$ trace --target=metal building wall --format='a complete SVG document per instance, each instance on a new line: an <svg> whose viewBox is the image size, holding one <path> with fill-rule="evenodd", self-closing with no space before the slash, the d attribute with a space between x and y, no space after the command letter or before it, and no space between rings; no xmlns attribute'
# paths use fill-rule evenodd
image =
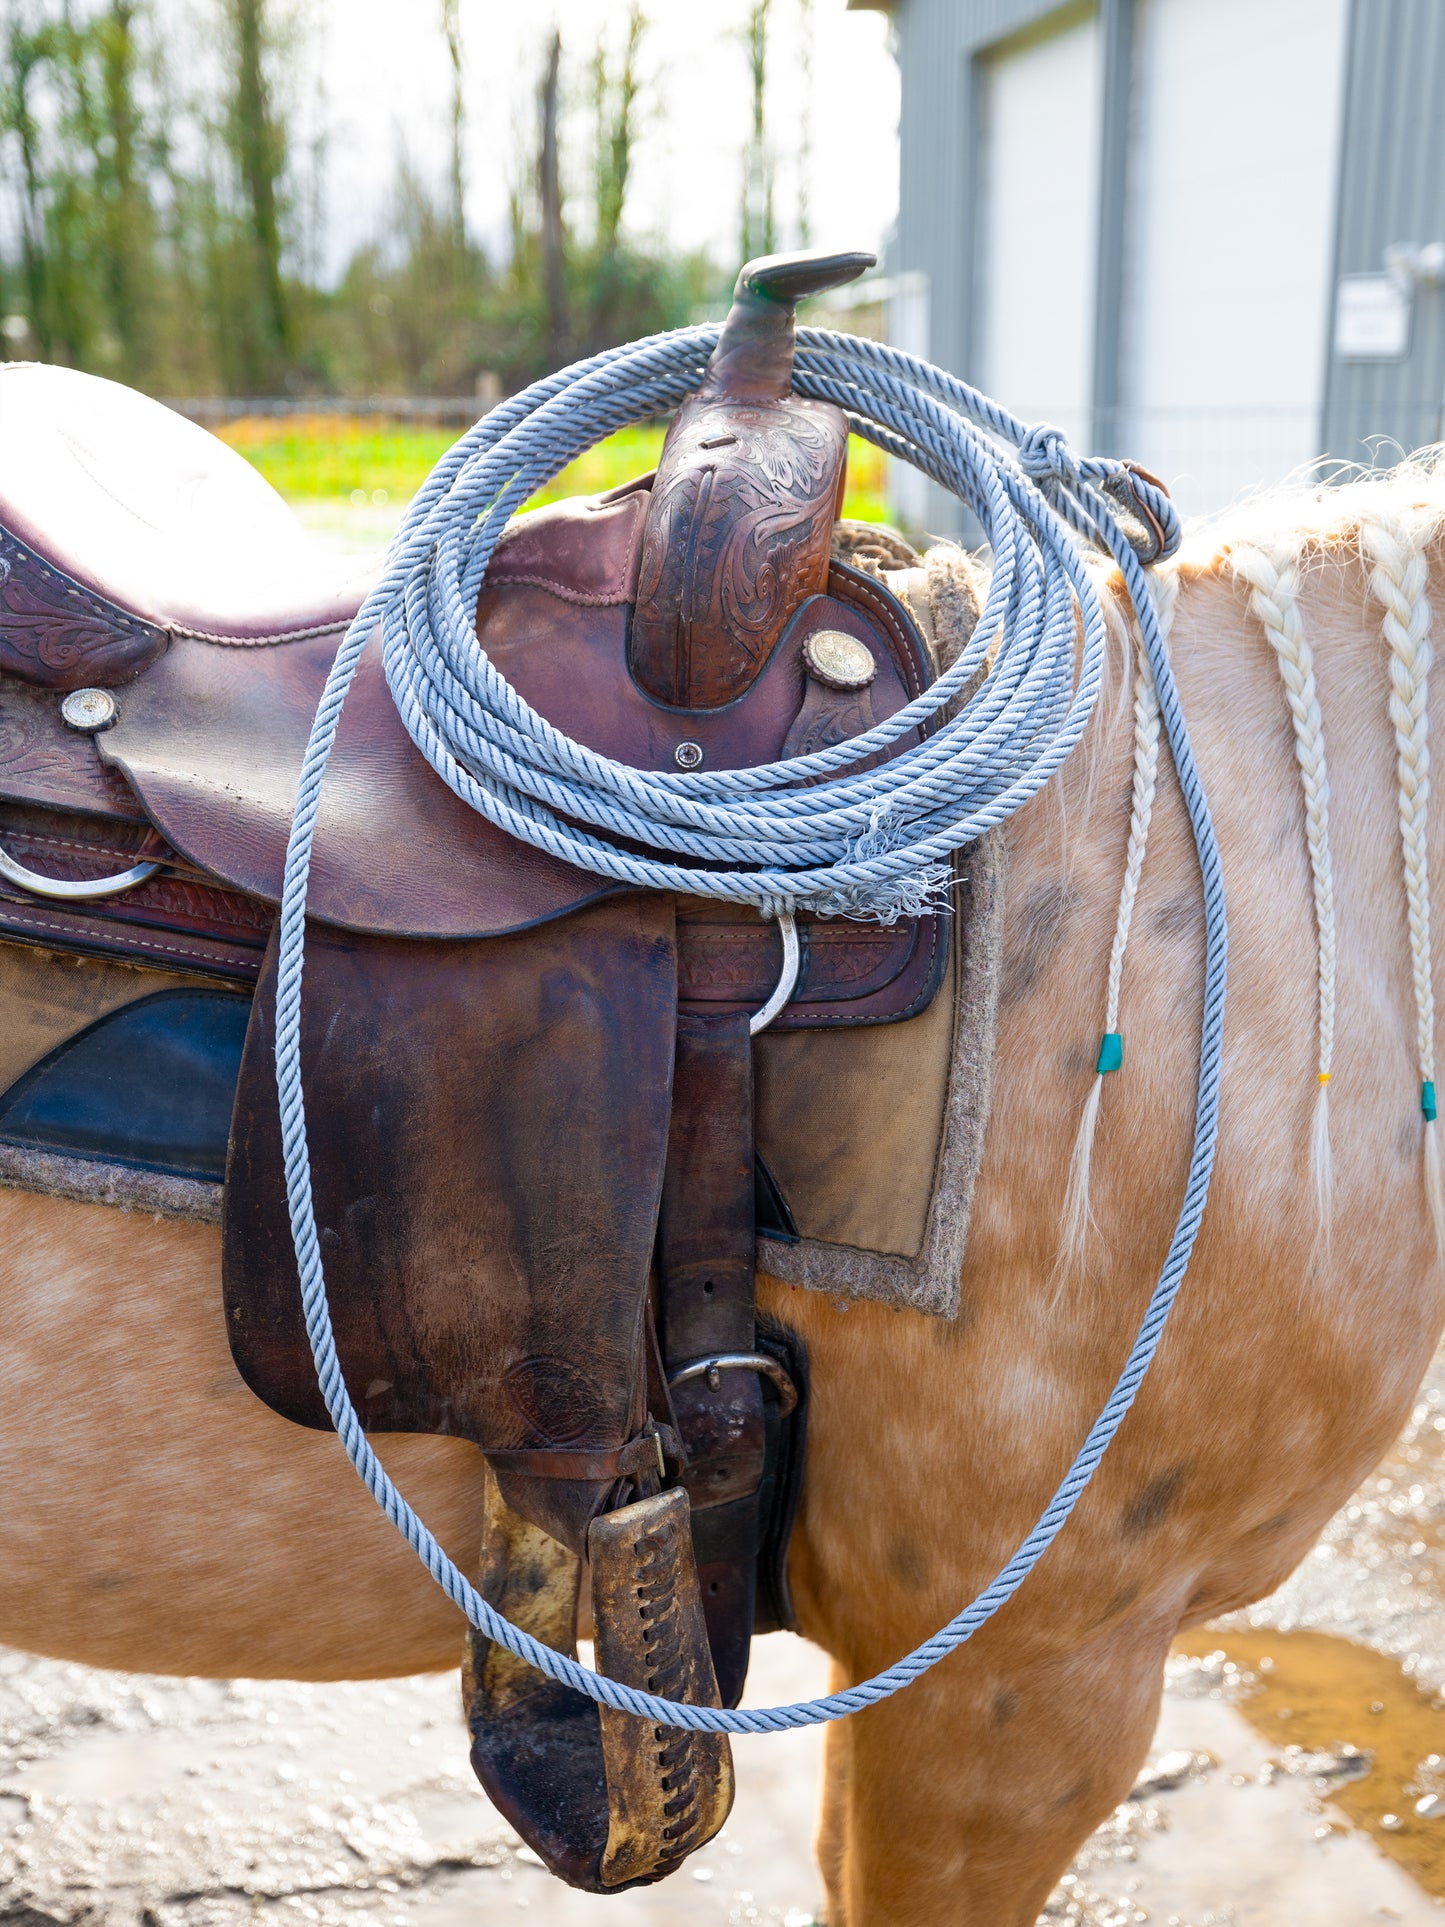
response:
<svg viewBox="0 0 1445 1927"><path fill-rule="evenodd" d="M902 75L901 203L895 268L928 277L928 335L908 344L955 371L978 372L973 266L978 252L980 125L977 53L1020 31L1073 10L1059 0L850 0L853 5L881 5L894 16ZM1381 273L1390 244L1445 241L1445 0L1350 0L1338 182L1330 182L1336 222L1331 298L1341 275ZM1333 456L1389 461L1397 452L1445 439L1445 289L1425 282L1414 289L1410 350L1402 360L1348 360L1334 353L1332 311L1317 318L1326 353L1320 444ZM1096 0L1106 32L1106 145L1112 128L1119 153L1106 152L1100 210L1100 301L1096 321L1093 437L1100 447L1114 440L1121 396L1119 264L1124 236L1123 151L1129 116L1119 111L1128 76L1132 0ZM957 508L941 492L930 490L929 526L944 532L959 527Z"/></svg>
<svg viewBox="0 0 1445 1927"><path fill-rule="evenodd" d="M978 107L973 52L1053 14L1070 11L1057 0L897 0L894 12L902 77L899 228L896 259L889 266L899 272L922 271L929 279L927 356L946 369L966 374L972 364L973 324L970 264L976 244L978 143ZM929 485L927 527L939 534L958 533L962 527L962 508L951 496Z"/></svg>
<svg viewBox="0 0 1445 1927"><path fill-rule="evenodd" d="M1440 0L1352 0L1334 276L1381 271L1389 244L1445 241L1445 7ZM1439 285L1415 288L1410 348L1403 360L1345 361L1331 351L1327 364L1324 441L1332 456L1382 460L1442 438L1442 400L1445 396L1445 294ZM1365 437L1387 437L1394 446L1371 447Z"/></svg>

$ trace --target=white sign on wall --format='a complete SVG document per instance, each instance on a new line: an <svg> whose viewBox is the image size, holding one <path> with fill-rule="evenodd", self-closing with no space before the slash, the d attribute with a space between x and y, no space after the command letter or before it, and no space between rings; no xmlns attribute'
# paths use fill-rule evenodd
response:
<svg viewBox="0 0 1445 1927"><path fill-rule="evenodd" d="M1387 273L1348 275L1338 281L1334 327L1334 354L1341 360L1398 360L1408 355L1411 329L1412 291L1404 289L1396 278Z"/></svg>

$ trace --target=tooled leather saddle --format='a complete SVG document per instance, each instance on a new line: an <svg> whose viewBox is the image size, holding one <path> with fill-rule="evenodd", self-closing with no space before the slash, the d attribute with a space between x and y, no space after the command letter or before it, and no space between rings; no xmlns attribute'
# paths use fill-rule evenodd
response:
<svg viewBox="0 0 1445 1927"><path fill-rule="evenodd" d="M779 928L737 908L624 890L511 839L455 800L413 749L370 644L348 701L325 787L310 884L302 1052L317 1210L338 1353L367 1429L455 1434L482 1448L489 1482L481 1587L508 1616L556 1647L574 1647L580 1587L589 1585L600 1668L663 1695L736 1704L753 1631L792 1624L784 1561L802 1468L807 1365L795 1336L759 1320L754 1301L755 1232L789 1236L789 1205L754 1149L751 1024L784 966ZM217 444L128 392L55 369L0 374L0 732L20 732L26 753L0 756L0 938L184 968L213 985L224 1022L156 998L131 1077L214 1034L232 1110L225 1166L224 1297L230 1348L249 1387L297 1424L327 1426L301 1317L284 1189L273 1053L276 948L272 925L301 756L328 665L365 584L317 581L280 510ZM641 768L744 767L806 753L859 734L921 692L933 673L914 623L879 581L832 560L848 433L842 411L791 393L794 302L861 272L869 256L795 256L748 265L702 387L674 417L656 474L603 496L521 516L497 548L477 604L478 640L531 706L580 742ZM474 1762L487 1791L549 1866L575 1885L604 1893L662 1877L720 1828L732 1797L727 1743L596 1709L473 1634L464 1672ZM881 928L799 919L800 964L779 1028L895 1023L928 1005L945 967L946 920L925 916ZM72 1151L147 1158L121 1141L150 1105L115 1072L66 1097L75 1051L0 1106L0 1132L121 1092L112 1121L72 1123ZM119 500L105 473L120 458L152 469ZM282 551L282 566L248 576L257 549ZM87 894L121 860L125 887Z"/></svg>

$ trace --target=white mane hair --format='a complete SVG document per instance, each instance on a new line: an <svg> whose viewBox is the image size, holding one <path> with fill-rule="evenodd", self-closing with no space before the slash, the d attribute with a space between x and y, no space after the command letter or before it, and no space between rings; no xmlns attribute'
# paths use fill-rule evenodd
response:
<svg viewBox="0 0 1445 1927"><path fill-rule="evenodd" d="M1291 719L1301 788L1302 825L1310 859L1317 943L1318 1082L1310 1135L1310 1168L1318 1215L1318 1249L1328 1249L1333 1198L1328 1093L1334 1052L1336 939L1327 752L1310 639L1299 601L1311 570L1351 552L1361 559L1380 618L1389 671L1389 717L1395 733L1402 868L1417 1024L1417 1053L1424 1119L1421 1173L1438 1246L1445 1254L1445 1200L1434 1110L1435 1053L1428 854L1429 750L1428 681L1433 657L1426 548L1445 520L1445 449L1444 445L1419 452L1385 471L1340 464L1253 495L1187 525L1178 554L1153 572L1152 588L1166 640L1181 586L1191 579L1227 573L1240 582L1276 660ZM1158 765L1159 713L1141 648L1134 647L1134 778L1122 884L1104 996L1104 1033L1117 1033L1123 964L1147 845ZM1089 1175L1105 1073L1102 1055L1077 1132L1062 1218L1057 1274L1061 1278L1082 1258L1091 1225Z"/></svg>

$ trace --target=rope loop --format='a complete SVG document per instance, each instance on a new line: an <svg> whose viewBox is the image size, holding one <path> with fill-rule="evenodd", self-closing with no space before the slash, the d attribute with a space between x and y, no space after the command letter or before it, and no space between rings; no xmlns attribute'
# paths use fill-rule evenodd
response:
<svg viewBox="0 0 1445 1927"><path fill-rule="evenodd" d="M319 704L297 789L279 920L275 1053L288 1199L304 1314L320 1388L343 1447L369 1491L438 1584L490 1641L596 1702L670 1727L719 1732L770 1732L837 1719L896 1693L971 1637L1016 1592L1062 1529L1136 1396L1185 1273L1208 1191L1217 1129L1227 951L1222 875L1211 822L1144 569L1105 493L1122 464L1074 456L1058 429L1032 429L950 374L884 345L809 328L797 331L795 391L842 407L852 430L957 494L976 518L994 558L987 601L966 649L934 684L884 723L839 745L780 763L733 771L644 771L619 764L566 737L526 704L489 662L475 635L475 601L496 543L512 514L577 454L620 427L670 411L698 387L719 329L704 325L608 351L543 380L488 413L442 458L406 514L378 580L341 643ZM883 921L938 897L952 853L1010 817L1054 775L1079 741L1098 695L1107 636L1098 588L1079 543L1112 555L1136 615L1201 868L1205 914L1205 995L1193 1147L1181 1212L1143 1322L1109 1399L1029 1534L992 1582L937 1634L871 1680L799 1705L737 1711L684 1704L621 1685L530 1637L498 1614L450 1559L389 1478L361 1428L336 1354L312 1195L299 1050L307 884L325 770L347 692L368 639L379 626L388 683L411 738L452 791L502 829L592 873L638 887ZM1157 514L1167 548L1178 542L1178 517L1160 489ZM876 761L912 732L911 747Z"/></svg>
<svg viewBox="0 0 1445 1927"><path fill-rule="evenodd" d="M1073 488L1079 487L1084 478L1080 462L1070 446L1062 430L1048 423L1038 423L1028 429L1018 449L1018 464L1026 476L1037 482L1057 482Z"/></svg>

